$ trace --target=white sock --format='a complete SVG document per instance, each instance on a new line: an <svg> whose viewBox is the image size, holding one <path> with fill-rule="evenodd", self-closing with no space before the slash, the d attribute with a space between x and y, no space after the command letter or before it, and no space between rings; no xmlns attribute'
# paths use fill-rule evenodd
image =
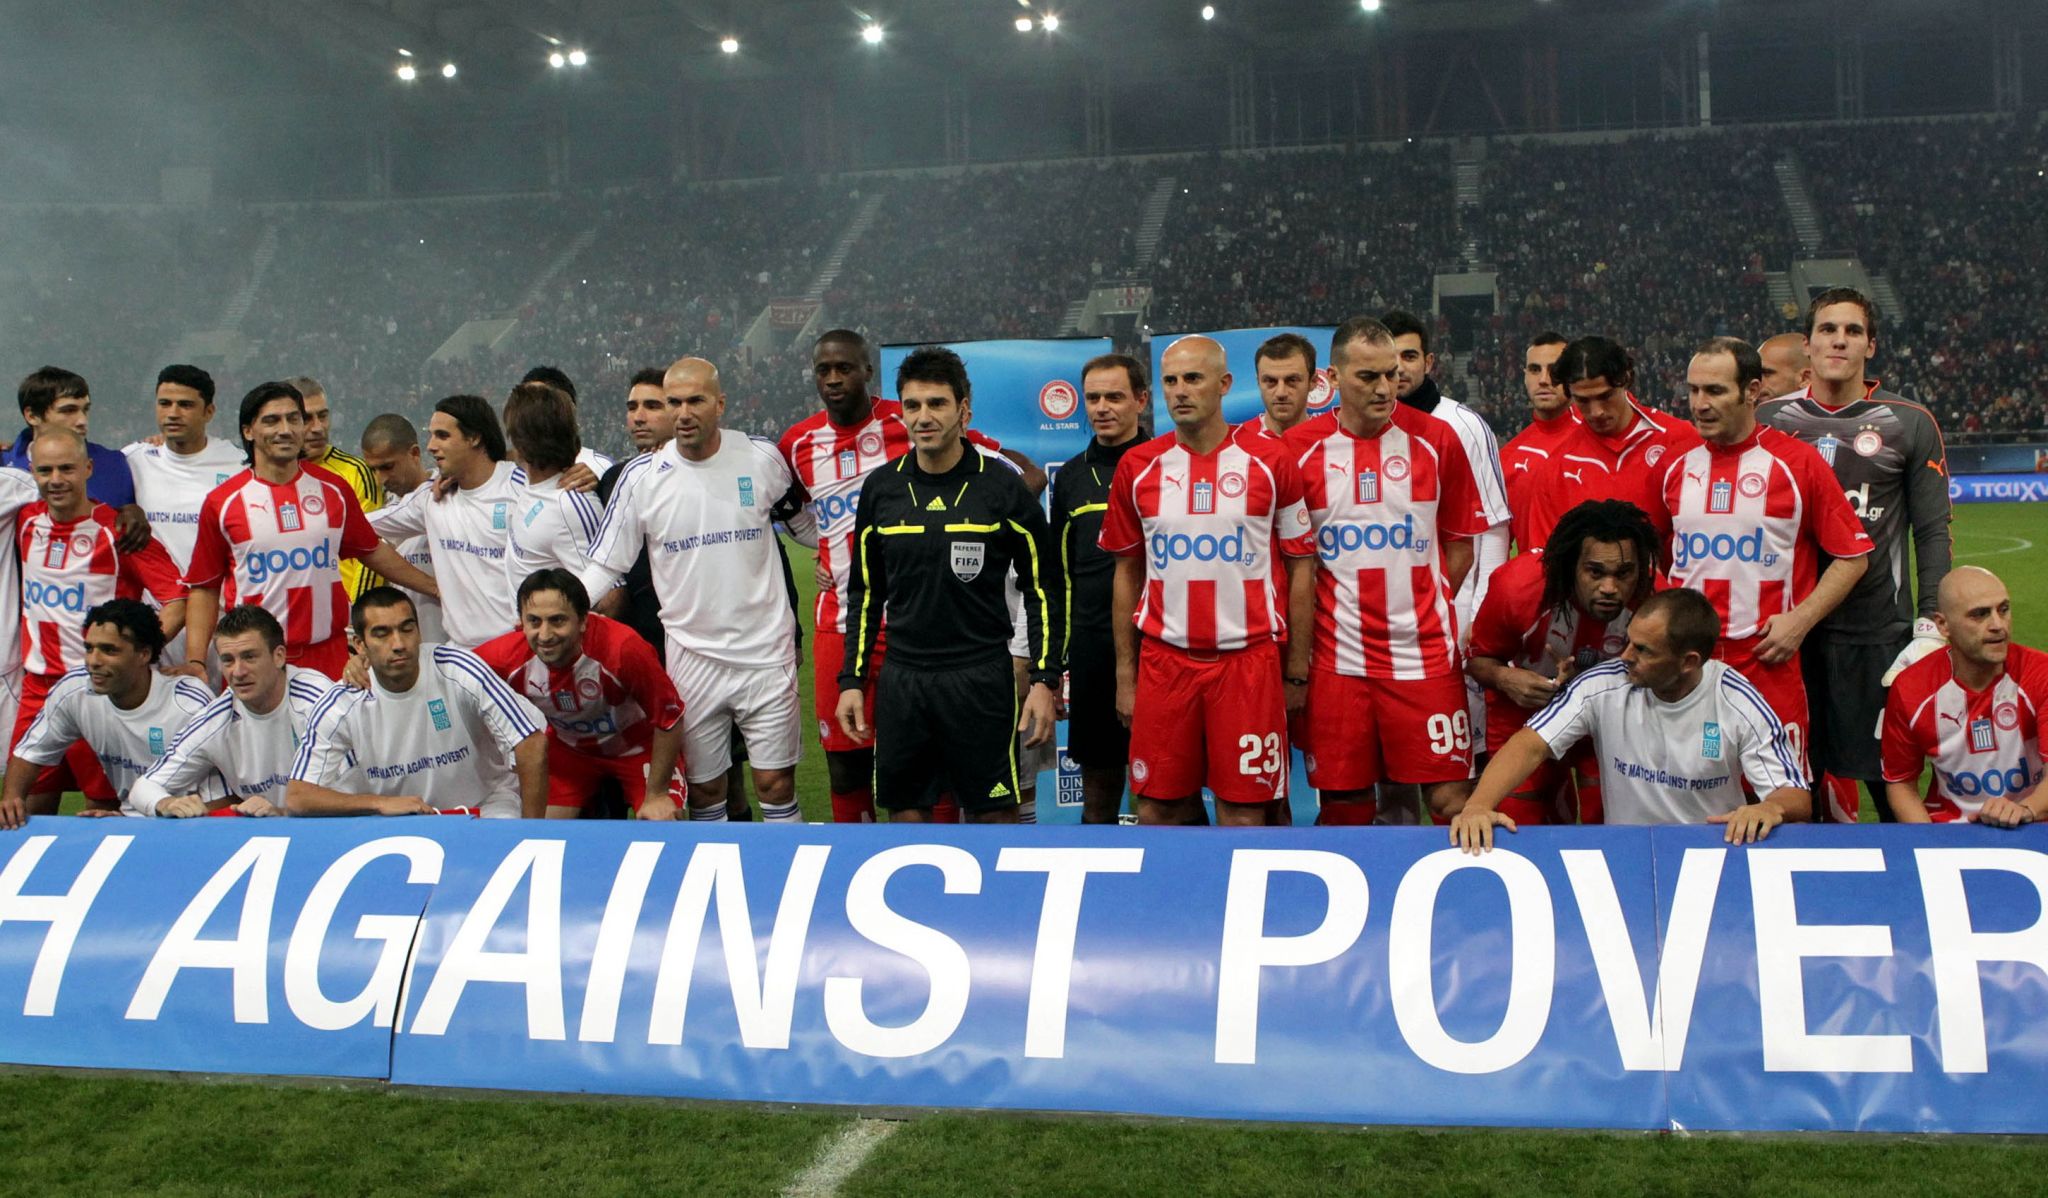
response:
<svg viewBox="0 0 2048 1198"><path fill-rule="evenodd" d="M799 805L794 799L787 804L773 805L762 803L761 808L762 817L764 822L802 823L802 818Z"/></svg>
<svg viewBox="0 0 2048 1198"><path fill-rule="evenodd" d="M693 806L689 808L691 822L727 822L727 815L725 805L721 803L714 807L704 808Z"/></svg>

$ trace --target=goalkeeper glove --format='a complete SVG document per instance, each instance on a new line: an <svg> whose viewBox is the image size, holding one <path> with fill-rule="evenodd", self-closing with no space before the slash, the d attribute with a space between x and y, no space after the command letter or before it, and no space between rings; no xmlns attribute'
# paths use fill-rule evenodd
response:
<svg viewBox="0 0 2048 1198"><path fill-rule="evenodd" d="M1882 678L1882 684L1888 688L1901 673L1918 661L1947 646L1948 642L1931 618L1921 617L1914 623L1913 638L1897 656Z"/></svg>

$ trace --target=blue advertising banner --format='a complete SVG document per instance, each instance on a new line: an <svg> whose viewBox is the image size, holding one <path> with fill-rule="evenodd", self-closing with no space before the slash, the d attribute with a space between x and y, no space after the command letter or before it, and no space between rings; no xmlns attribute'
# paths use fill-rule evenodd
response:
<svg viewBox="0 0 2048 1198"><path fill-rule="evenodd" d="M0 1061L23 1064L386 1078L404 1084L862 1105L1111 1111L1208 1118L1626 1128L2048 1132L2039 1094L2048 1059L2048 829L1787 827L1754 848L1729 848L1714 828L1532 828L1480 858L1448 850L1442 829L1217 830L842 826L787 828L453 820L40 820L0 838Z"/></svg>
<svg viewBox="0 0 2048 1198"><path fill-rule="evenodd" d="M1112 351L1107 337L1029 340L998 340L952 343L945 346L962 355L973 391L973 428L1045 466L1063 462L1082 450L1091 434L1081 399L1082 366L1091 358ZM896 396L896 370L915 345L885 345L881 351L881 372L876 381L878 393Z"/></svg>
<svg viewBox="0 0 2048 1198"><path fill-rule="evenodd" d="M1951 476L1949 492L1952 503L2015 502L2048 502L2048 474L1981 474Z"/></svg>
<svg viewBox="0 0 2048 1198"><path fill-rule="evenodd" d="M1171 428L1162 389L1156 384L1161 375L1163 353L1175 341L1190 334L1211 337L1223 346L1233 383L1224 395L1223 410L1226 418L1233 426L1262 414L1264 410L1257 383L1255 356L1258 347L1274 335L1291 332L1309 340L1317 352L1318 380L1309 397L1308 414L1317 415L1332 408L1338 400L1328 359L1334 327L1292 326L1163 334L1154 334L1151 339L1151 364L1154 387L1154 427L1163 433Z"/></svg>

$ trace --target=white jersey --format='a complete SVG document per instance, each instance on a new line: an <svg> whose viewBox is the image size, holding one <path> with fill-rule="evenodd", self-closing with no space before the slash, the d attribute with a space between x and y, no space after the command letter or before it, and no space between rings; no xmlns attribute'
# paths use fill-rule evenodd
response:
<svg viewBox="0 0 2048 1198"><path fill-rule="evenodd" d="M516 623L516 609L506 567L509 526L519 511L526 488L513 481L514 466L499 461L486 483L436 500L431 485L423 485L402 500L370 514L371 523L381 536L394 542L425 535L433 563L433 573L442 590L442 615L448 642L469 649L511 629Z"/></svg>
<svg viewBox="0 0 2048 1198"><path fill-rule="evenodd" d="M1473 563L1453 601L1460 629L1469 632L1493 570L1506 562L1510 543L1509 523L1511 516L1498 440L1489 423L1476 411L1444 394L1432 414L1450 425L1466 453L1482 513L1488 528L1473 539Z"/></svg>
<svg viewBox="0 0 2048 1198"><path fill-rule="evenodd" d="M446 640L441 604L438 599L404 587L398 587L413 602L423 643L440 643ZM423 536L415 536L394 543L394 550L409 563L430 576L434 574L433 562L427 538ZM406 497L394 492L387 492L386 506L393 506ZM422 483L419 489L427 489L431 484L430 480Z"/></svg>
<svg viewBox="0 0 2048 1198"><path fill-rule="evenodd" d="M531 574L542 569L561 568L576 574L589 565L590 552L604 514L593 493L564 490L560 474L542 483L526 485L523 502L511 522L506 563L509 585L515 598L520 584Z"/></svg>
<svg viewBox="0 0 2048 1198"><path fill-rule="evenodd" d="M583 580L591 595L602 595L616 584L645 547L664 626L670 642L691 653L732 667L757 668L789 662L794 651L795 620L787 596L770 511L795 485L788 466L772 443L725 429L718 451L702 463L683 458L672 443L632 461L618 479Z"/></svg>
<svg viewBox="0 0 2048 1198"><path fill-rule="evenodd" d="M212 438L195 454L181 455L166 447L137 442L122 449L133 479L136 502L143 510L154 537L163 545L181 572L188 569L198 534L200 510L208 494L247 467L244 451L219 438Z"/></svg>
<svg viewBox="0 0 2048 1198"><path fill-rule="evenodd" d="M585 445L579 450L574 459L576 464L584 465L600 478L616 464L609 456ZM513 480L523 486L529 484L523 465L515 465L513 473Z"/></svg>
<svg viewBox="0 0 2048 1198"><path fill-rule="evenodd" d="M215 697L206 687L188 677L171 678L152 669L150 693L136 709L119 710L110 697L93 692L86 670L76 669L64 674L52 688L39 715L15 746L12 754L42 767L57 764L75 741L83 740L94 753L118 797L126 798L138 779L163 756L170 744Z"/></svg>
<svg viewBox="0 0 2048 1198"><path fill-rule="evenodd" d="M485 817L517 818L522 813L521 792L513 761L514 748L526 737L544 732L541 714L471 652L451 645L422 645L419 676L410 691L391 693L372 677L370 690L337 687L315 708L290 774L294 778L351 794L417 795L438 809L477 807Z"/></svg>
<svg viewBox="0 0 2048 1198"><path fill-rule="evenodd" d="M163 799L191 794L209 797L262 798L281 810L293 762L315 707L336 684L322 673L299 667L287 667L285 696L269 714L254 714L230 690L217 696L199 712L128 793L126 807L132 813L152 817Z"/></svg>
<svg viewBox="0 0 2048 1198"><path fill-rule="evenodd" d="M1809 789L1809 781L1778 717L1749 680L1720 661L1707 661L1694 691L1673 704L1661 701L1647 688L1629 684L1623 663L1615 659L1581 673L1525 725L1543 737L1555 759L1588 734L1593 737L1608 824L1696 824L1744 805L1743 781L1761 798L1780 788Z"/></svg>
<svg viewBox="0 0 2048 1198"><path fill-rule="evenodd" d="M39 500L39 494L29 473L13 467L0 467L0 531L5 533L9 545L18 544L17 518L24 507ZM20 629L22 625L22 580L18 553L0 551L0 629ZM0 677L17 676L23 668L23 641L20 636L0 637ZM5 729L11 734L11 721Z"/></svg>

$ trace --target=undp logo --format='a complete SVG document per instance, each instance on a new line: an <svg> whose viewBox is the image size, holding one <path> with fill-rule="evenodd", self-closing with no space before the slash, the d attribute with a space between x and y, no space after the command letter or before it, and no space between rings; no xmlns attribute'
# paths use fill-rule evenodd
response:
<svg viewBox="0 0 2048 1198"><path fill-rule="evenodd" d="M332 569L335 563L329 543L324 542L313 548L302 547L289 550L252 551L244 558L244 567L252 586L259 586L275 575L287 571L304 571L310 569Z"/></svg>
<svg viewBox="0 0 2048 1198"><path fill-rule="evenodd" d="M83 582L62 586L30 580L24 586L24 598L29 606L81 615L85 608L85 596Z"/></svg>
<svg viewBox="0 0 2048 1198"><path fill-rule="evenodd" d="M1369 522L1365 523L1327 522L1317 532L1318 556L1325 561L1333 561L1343 554L1360 551L1403 550L1426 550L1429 545L1429 537L1416 538L1414 517L1411 513L1396 523Z"/></svg>
<svg viewBox="0 0 2048 1198"><path fill-rule="evenodd" d="M1076 388L1064 379L1055 379L1044 384L1039 395L1039 404L1042 412L1050 420L1057 422L1071 420L1080 407L1080 397Z"/></svg>
<svg viewBox="0 0 2048 1198"><path fill-rule="evenodd" d="M1164 569L1171 561L1185 561L1241 563L1245 561L1245 540L1241 530L1221 536L1156 533L1150 538L1149 546L1152 563L1156 569Z"/></svg>

